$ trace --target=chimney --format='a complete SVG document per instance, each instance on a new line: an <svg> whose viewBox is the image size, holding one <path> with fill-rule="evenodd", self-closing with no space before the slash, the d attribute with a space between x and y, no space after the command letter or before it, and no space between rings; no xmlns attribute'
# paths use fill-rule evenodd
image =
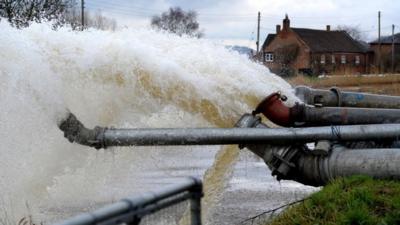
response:
<svg viewBox="0 0 400 225"><path fill-rule="evenodd" d="M280 34L279 33L281 29L281 26L280 25L276 25L276 34Z"/></svg>
<svg viewBox="0 0 400 225"><path fill-rule="evenodd" d="M287 14L286 13L285 18L283 21L283 29L282 30L288 31L290 27L290 21Z"/></svg>
<svg viewBox="0 0 400 225"><path fill-rule="evenodd" d="M331 31L331 29L330 25L327 25L326 27L326 31Z"/></svg>

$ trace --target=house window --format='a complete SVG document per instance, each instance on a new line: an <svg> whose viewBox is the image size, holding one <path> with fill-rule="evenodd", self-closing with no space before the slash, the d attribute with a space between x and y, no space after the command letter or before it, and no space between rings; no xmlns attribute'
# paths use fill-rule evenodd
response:
<svg viewBox="0 0 400 225"><path fill-rule="evenodd" d="M360 57L361 56L357 55L355 57L355 64L358 65L360 64Z"/></svg>
<svg viewBox="0 0 400 225"><path fill-rule="evenodd" d="M335 58L334 54L333 56L332 54L331 59L332 64L335 64L336 63Z"/></svg>
<svg viewBox="0 0 400 225"><path fill-rule="evenodd" d="M341 55L341 63L344 64L346 63L346 56L345 55Z"/></svg>
<svg viewBox="0 0 400 225"><path fill-rule="evenodd" d="M273 62L273 57L274 59L273 55L274 57L273 53L266 53L265 57L265 61L268 62Z"/></svg>
<svg viewBox="0 0 400 225"><path fill-rule="evenodd" d="M321 55L320 63L323 64L325 64L325 55Z"/></svg>

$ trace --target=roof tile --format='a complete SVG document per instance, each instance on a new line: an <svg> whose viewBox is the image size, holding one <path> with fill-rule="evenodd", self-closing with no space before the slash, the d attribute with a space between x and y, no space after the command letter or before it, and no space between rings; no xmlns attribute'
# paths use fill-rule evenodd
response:
<svg viewBox="0 0 400 225"><path fill-rule="evenodd" d="M331 31L319 30L300 28L291 28L294 32L298 34L303 41L310 47L312 52L336 52L363 53L367 51L359 42L355 40L349 35L344 31Z"/></svg>

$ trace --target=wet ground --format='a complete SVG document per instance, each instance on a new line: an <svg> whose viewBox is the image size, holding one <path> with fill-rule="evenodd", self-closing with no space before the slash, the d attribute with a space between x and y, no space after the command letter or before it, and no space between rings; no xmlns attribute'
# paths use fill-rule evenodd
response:
<svg viewBox="0 0 400 225"><path fill-rule="evenodd" d="M272 176L270 171L261 159L244 149L240 155L240 159L235 165L233 175L229 182L227 189L224 192L223 197L212 219L212 224L263 224L278 213L263 213L274 209L278 207L304 198L318 189L309 186L305 186L296 182L288 181L283 181L279 182ZM253 217L257 217L254 219L248 219ZM264 214L259 216L259 214Z"/></svg>
<svg viewBox="0 0 400 225"><path fill-rule="evenodd" d="M234 165L230 173L208 185L222 187L213 196L218 199L203 203L203 212L209 213L204 224L261 224L270 218L271 214L261 216L243 223L246 219L288 203L304 198L317 189L293 182L285 181L278 182L271 176L266 164L247 150L241 150L239 158ZM51 207L42 207L42 212L46 222L53 222L85 211L89 211L108 203L113 202L126 196L135 195L173 183L179 182L183 177L190 176L202 177L208 168L212 166L218 147L197 147L188 151L183 148L170 147L162 149L152 150L144 148L135 152L141 157L136 159L147 164L137 163L135 169L130 168L131 175L123 174L119 177L114 177L113 185L110 185L109 193L104 193L106 201L96 201L80 200L71 205L64 204ZM152 224L155 220L159 224L171 224L169 219L171 210L153 216L154 221L145 224ZM178 207L171 211L179 217L184 210ZM133 168L136 161L132 161ZM222 167L229 165L218 165Z"/></svg>

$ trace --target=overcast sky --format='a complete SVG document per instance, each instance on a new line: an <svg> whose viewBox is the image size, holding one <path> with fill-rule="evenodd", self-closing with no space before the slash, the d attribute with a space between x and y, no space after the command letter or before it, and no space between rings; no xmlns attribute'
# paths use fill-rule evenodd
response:
<svg viewBox="0 0 400 225"><path fill-rule="evenodd" d="M333 28L339 25L358 26L368 40L375 39L378 34L378 11L382 11L382 35L391 35L391 25L396 24L395 31L400 32L400 0L280 0L185 0L89 0L85 0L86 7L92 11L100 10L105 15L116 19L119 25L124 25L132 27L139 27L148 26L153 15L158 15L169 8L178 6L186 10L197 10L199 23L207 38L229 44L243 45L255 48L257 20L257 11L261 12L260 42L262 43L268 33L274 33L276 24L281 24L286 12L289 16L292 27L324 29L329 24Z"/></svg>

